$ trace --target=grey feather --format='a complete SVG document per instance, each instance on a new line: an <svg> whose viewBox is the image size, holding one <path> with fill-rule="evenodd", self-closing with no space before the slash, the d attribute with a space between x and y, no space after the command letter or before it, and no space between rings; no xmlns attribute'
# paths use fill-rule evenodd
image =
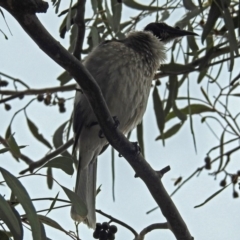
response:
<svg viewBox="0 0 240 240"><path fill-rule="evenodd" d="M165 52L164 43L159 40L159 36L155 36L150 30L136 32L131 32L126 39L119 41L115 40L111 41L105 41L97 47L85 58L84 63L85 66L95 79L99 85L110 111L112 116L116 116L120 122L119 128L125 135L134 128L141 122L146 108L152 81L154 74L166 57ZM86 218L77 215L73 206L71 212L72 218L77 221L82 221L88 224L89 227L94 228L96 223L95 208L96 178L97 157L102 151L108 143L105 138L99 138L98 135L100 129L95 116L83 92L77 91L75 99L74 110L73 126L75 134L75 144L80 151L78 173L75 191L85 203L88 209L88 214Z"/></svg>

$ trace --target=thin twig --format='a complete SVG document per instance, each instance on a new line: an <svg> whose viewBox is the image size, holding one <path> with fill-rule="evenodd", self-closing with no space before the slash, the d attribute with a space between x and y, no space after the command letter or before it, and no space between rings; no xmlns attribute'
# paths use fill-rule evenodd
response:
<svg viewBox="0 0 240 240"><path fill-rule="evenodd" d="M69 140L64 144L58 148L54 151L50 153L41 159L37 161L30 163L28 168L20 172L19 174L24 174L29 171L29 172L33 172L33 170L37 168L42 166L43 165L51 159L56 156L60 154L70 147L73 143L74 141L72 137L70 140Z"/></svg>
<svg viewBox="0 0 240 240"><path fill-rule="evenodd" d="M117 223L117 224L121 225L129 230L134 234L135 238L139 235L138 234L132 227L121 221L107 214L100 210L96 209L96 212L108 218L113 222Z"/></svg>
<svg viewBox="0 0 240 240"><path fill-rule="evenodd" d="M16 98L22 98L24 95L20 93L17 93L11 96L0 100L0 104L5 103Z"/></svg>
<svg viewBox="0 0 240 240"><path fill-rule="evenodd" d="M134 240L144 240L145 235L150 232L157 229L167 229L171 230L169 225L166 221L165 223L158 223L152 224L142 230L140 233Z"/></svg>
<svg viewBox="0 0 240 240"><path fill-rule="evenodd" d="M5 95L14 95L18 94L25 95L34 95L47 93L64 92L68 91L72 91L76 89L76 84L70 84L72 85L67 85L55 87L48 88L36 89L29 88L29 89L21 91L5 90L0 90L0 94Z"/></svg>

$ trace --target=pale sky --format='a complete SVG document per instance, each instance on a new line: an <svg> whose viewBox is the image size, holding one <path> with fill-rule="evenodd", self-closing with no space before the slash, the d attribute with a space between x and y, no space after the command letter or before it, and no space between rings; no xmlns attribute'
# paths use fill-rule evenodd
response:
<svg viewBox="0 0 240 240"><path fill-rule="evenodd" d="M215 182L213 177L207 176L209 172L203 171L199 177L195 177L173 196L173 200L186 223L194 239L201 240L224 240L228 239L238 240L240 235L239 224L240 220L239 207L239 199L232 199L232 185L204 206L194 210L194 206L200 204L220 188L219 183L224 175L219 175ZM201 124L201 117L193 117L197 146L197 155L195 151L189 125L189 121L184 124L183 128L177 135L166 141L165 148L160 141L153 141L159 135L153 110L152 97L150 93L149 103L144 119L145 152L146 158L153 168L158 170L170 164L171 170L164 176L163 181L165 187L170 194L175 189L173 179L181 176L185 178L203 165L206 152L212 147L218 144L217 140L210 132L205 124ZM134 178L134 172L125 160L116 156L115 168L116 172L116 183L115 190L116 202L112 201L111 157L109 149L98 160L98 186L102 183L102 190L98 196L96 208L126 223L139 232L145 227L153 223L166 221L158 209L147 216L145 212L157 206L141 179ZM60 85L56 78L64 71L60 67L45 55L20 27L16 21L4 10L5 17L13 35L9 34L2 17L0 17L0 28L8 35L9 41L0 35L0 71L25 81L31 88L43 88ZM51 142L56 128L69 119L72 109L72 100L66 102L67 113L60 114L56 106L46 107L41 103L34 101L27 110L28 116L38 127L43 135ZM36 140L29 132L23 111L16 116L13 123L12 130L19 145L29 145L21 152L37 161L48 152L47 148ZM33 176L20 179L32 198L55 197L60 190L59 198L68 199L61 188L54 184L53 190L48 190L45 177ZM58 30L61 20L55 15L51 5L47 13L38 15L44 25L61 44L68 47L68 33L64 41L59 37ZM0 136L4 135L10 120L14 113L25 105L34 96L30 96L21 101L17 99L10 102L12 109L8 112L4 110L4 105L0 105L0 117L1 121ZM54 210L47 216L57 221L66 230L75 230L73 222L70 217L70 207L59 210ZM18 172L28 167L22 162L18 163L7 153L0 155L1 166L17 176ZM54 176L60 184L70 189L74 188L76 175L70 176L59 170L53 169ZM158 239L171 240L176 239L169 230L156 230L146 235L146 240ZM46 227L47 236L51 239L57 239L66 240L70 238L60 231ZM132 232L118 225L118 231L116 235L116 240L133 239ZM198 74L189 74L192 96L200 96L199 86L195 84ZM87 240L92 240L92 231L81 223L80 230L80 239ZM44 203L34 202L37 210L48 208L52 201L45 201ZM235 172L237 167L238 153L233 158L229 169ZM8 200L10 192L7 188L1 186L0 191ZM31 239L31 232L25 229L24 240ZM230 78L226 68L221 76L222 80ZM124 17L131 15L131 10L123 8ZM98 223L109 220L97 214ZM59 94L59 96L74 97L74 92L66 94ZM169 25L180 19L176 15L174 20L170 18ZM186 95L186 87L180 91L179 95ZM131 137L132 142L137 140L134 132ZM13 88L10 80L8 89ZM148 18L144 21L154 21ZM201 84L206 87L206 81ZM213 127L218 131L218 125ZM40 172L46 174L45 169ZM161 81L165 84L167 79ZM137 26L140 31L142 26Z"/></svg>

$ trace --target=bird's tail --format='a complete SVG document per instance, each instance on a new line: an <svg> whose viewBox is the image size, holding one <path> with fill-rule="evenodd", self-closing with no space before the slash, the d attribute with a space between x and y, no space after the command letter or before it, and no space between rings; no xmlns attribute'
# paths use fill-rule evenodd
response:
<svg viewBox="0 0 240 240"><path fill-rule="evenodd" d="M88 212L87 217L84 217L77 214L75 209L72 205L71 212L71 216L75 221L87 223L88 227L95 229L96 223L95 203L96 193L96 177L97 163L97 159L95 159L95 160L88 164L88 166L83 169L78 168L77 179L75 191L81 199L86 205Z"/></svg>

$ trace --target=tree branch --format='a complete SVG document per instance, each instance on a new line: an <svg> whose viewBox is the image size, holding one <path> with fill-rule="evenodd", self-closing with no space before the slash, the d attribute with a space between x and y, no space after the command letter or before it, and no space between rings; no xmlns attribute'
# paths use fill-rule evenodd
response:
<svg viewBox="0 0 240 240"><path fill-rule="evenodd" d="M151 167L143 157L136 149L135 145L129 142L127 138L115 127L115 123L108 109L100 89L93 78L80 62L65 49L49 34L34 14L18 11L14 3L18 2L18 5L28 2L30 0L15 1L11 2L7 0L1 0L0 5L12 14L26 32L45 53L73 76L73 77L81 87L89 102L97 118L103 132L110 144L125 158L135 171L136 173L144 182L166 218L176 238L180 240L192 240L191 234L173 202L166 191L156 172Z"/></svg>
<svg viewBox="0 0 240 240"><path fill-rule="evenodd" d="M132 232L134 234L135 238L138 236L138 233L130 226L126 224L126 223L119 220L107 214L100 210L97 210L96 208L96 212L110 219L112 223L113 222L114 222L126 228Z"/></svg>
<svg viewBox="0 0 240 240"><path fill-rule="evenodd" d="M36 89L29 89L21 91L7 90L0 90L0 94L5 95L14 95L18 94L23 95L34 95L46 93L62 92L71 91L76 89L76 84L70 84L72 85L67 85L55 87L48 88Z"/></svg>
<svg viewBox="0 0 240 240"><path fill-rule="evenodd" d="M146 234L154 230L159 229L169 229L171 230L168 223L167 222L165 223L158 223L152 224L142 230L140 233L134 240L144 240Z"/></svg>
<svg viewBox="0 0 240 240"><path fill-rule="evenodd" d="M73 138L69 140L64 144L62 145L54 151L51 152L41 159L37 161L29 163L29 167L26 169L21 171L19 174L24 174L28 172L28 171L32 173L35 169L40 167L46 163L47 162L54 157L55 157L63 152L67 149L72 145L74 141Z"/></svg>

